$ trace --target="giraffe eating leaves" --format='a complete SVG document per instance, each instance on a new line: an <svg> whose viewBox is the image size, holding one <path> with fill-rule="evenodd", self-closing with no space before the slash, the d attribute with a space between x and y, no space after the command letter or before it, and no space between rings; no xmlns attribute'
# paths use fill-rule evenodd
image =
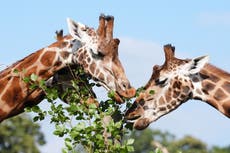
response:
<svg viewBox="0 0 230 153"><path fill-rule="evenodd" d="M0 121L23 112L24 108L28 106L33 106L44 100L44 92L40 89L30 89L29 85L22 79L32 75L37 76L37 80L46 80L50 79L61 70L67 68L67 67L82 66L85 72L91 76L91 78L97 81L105 87L106 89L115 91L116 93L117 100L122 100L119 96L130 97L135 96L135 89L131 87L120 61L118 57L118 51L119 39L113 39L113 26L114 18L111 16L107 16L101 15L99 19L99 26L97 30L88 27L80 23L76 23L70 19L67 19L68 27L70 34L65 36L58 35L58 41L50 45L35 52L5 69L0 72Z"/></svg>
<svg viewBox="0 0 230 153"><path fill-rule="evenodd" d="M208 56L205 56L192 59L179 59L175 57L175 47L170 45L164 45L165 58L165 62L162 66L154 65L153 70L152 76L144 88L144 90L135 101L131 108L126 112L126 117L128 121L133 123L134 128L141 130L146 128L150 123L155 121L164 115L174 110L183 103L191 99L197 99L205 102L209 104L225 115L225 116L230 117L230 74L208 63Z"/></svg>

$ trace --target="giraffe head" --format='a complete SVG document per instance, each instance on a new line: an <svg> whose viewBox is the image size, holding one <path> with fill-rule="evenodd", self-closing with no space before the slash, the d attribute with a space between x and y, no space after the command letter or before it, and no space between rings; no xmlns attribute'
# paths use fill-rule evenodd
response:
<svg viewBox="0 0 230 153"><path fill-rule="evenodd" d="M129 98L135 96L135 89L131 87L130 83L126 76L125 72L121 63L118 56L118 51L119 39L113 37L113 30L114 16L109 16L101 15L99 18L99 26L97 30L95 30L79 23L75 23L73 20L67 19L70 35L73 37L72 44L72 50L75 58L74 62L82 66L85 72L91 75L93 79L108 90L115 91L115 97L116 101L121 102L123 101L120 96Z"/></svg>
<svg viewBox="0 0 230 153"><path fill-rule="evenodd" d="M139 97L135 101L131 108L126 112L126 117L129 121L133 123L134 128L139 129L144 129L152 122L156 120L162 116L177 108L181 104L189 99L194 98L194 89L197 84L193 83L197 75L204 66L208 61L208 56L205 56L192 59L184 59L186 60L179 59L174 56L175 47L168 45L164 45L165 59L165 63L161 66L155 65L153 68L153 72L151 77L149 81L144 88L144 91L140 93Z"/></svg>

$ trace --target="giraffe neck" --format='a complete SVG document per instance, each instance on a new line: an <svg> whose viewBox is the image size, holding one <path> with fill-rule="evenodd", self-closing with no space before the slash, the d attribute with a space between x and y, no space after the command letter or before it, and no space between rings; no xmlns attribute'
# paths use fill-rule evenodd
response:
<svg viewBox="0 0 230 153"><path fill-rule="evenodd" d="M212 65L208 64L206 64L204 68L201 70L200 75L200 79L194 78L193 81L195 85L195 88L194 99L199 99L205 102L206 102L215 108L228 117L230 117L230 74ZM198 86L198 82L200 82L199 84Z"/></svg>
<svg viewBox="0 0 230 153"><path fill-rule="evenodd" d="M43 101L44 93L40 89L32 90L29 88L29 84L24 81L23 82L23 78L28 77L32 74L38 75L38 80L46 80L50 78L54 73L63 68L76 62L76 60L71 52L73 47L70 42L72 37L70 35L63 37L63 39L56 42L45 48L39 50L33 53L21 60L15 63L11 66L0 72L0 121L4 120L4 119L22 112L25 106L32 106L39 103L42 99Z"/></svg>

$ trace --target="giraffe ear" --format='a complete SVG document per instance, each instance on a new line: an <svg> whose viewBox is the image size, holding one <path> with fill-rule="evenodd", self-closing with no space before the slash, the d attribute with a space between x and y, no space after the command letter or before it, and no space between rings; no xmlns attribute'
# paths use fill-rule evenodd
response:
<svg viewBox="0 0 230 153"><path fill-rule="evenodd" d="M189 64L190 64L189 66L189 70L190 74L194 74L199 72L205 65L207 62L208 64L209 58L209 56L203 56L201 57L195 58L190 61Z"/></svg>
<svg viewBox="0 0 230 153"><path fill-rule="evenodd" d="M77 23L72 20L69 18L67 18L68 29L71 36L74 38L78 39L78 40L82 39L82 36L83 38L85 32L86 26L80 23Z"/></svg>

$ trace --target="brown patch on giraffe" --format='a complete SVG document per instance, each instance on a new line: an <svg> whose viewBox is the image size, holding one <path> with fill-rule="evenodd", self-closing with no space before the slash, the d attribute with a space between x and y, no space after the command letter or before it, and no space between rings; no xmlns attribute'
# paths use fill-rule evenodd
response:
<svg viewBox="0 0 230 153"><path fill-rule="evenodd" d="M215 100L210 100L208 103L209 105L217 109L219 109L219 107L217 103L216 104ZM201 99L196 99L199 100L203 100Z"/></svg>
<svg viewBox="0 0 230 153"><path fill-rule="evenodd" d="M1 79L5 77L11 73L11 69L9 68L11 68L10 66L7 70L1 71L0 72L0 77Z"/></svg>
<svg viewBox="0 0 230 153"><path fill-rule="evenodd" d="M52 51L47 51L49 52L44 53L42 57L40 62L43 64L43 65L49 67L47 66L52 66L54 61L55 55L56 57L56 52Z"/></svg>
<svg viewBox="0 0 230 153"><path fill-rule="evenodd" d="M190 90L189 86L182 86L182 91L184 94L188 94Z"/></svg>
<svg viewBox="0 0 230 153"><path fill-rule="evenodd" d="M227 96L222 89L219 89L215 92L214 97L217 101L221 101L225 99Z"/></svg>
<svg viewBox="0 0 230 153"><path fill-rule="evenodd" d="M60 67L62 64L62 62L60 61L56 61L54 65L56 67Z"/></svg>
<svg viewBox="0 0 230 153"><path fill-rule="evenodd" d="M36 73L38 66L35 66L27 70L27 74L29 77L32 73Z"/></svg>
<svg viewBox="0 0 230 153"><path fill-rule="evenodd" d="M92 62L89 68L92 74L95 70L96 66L95 62L94 61L93 64Z"/></svg>
<svg viewBox="0 0 230 153"><path fill-rule="evenodd" d="M171 99L171 92L167 92L165 96L166 101L169 102Z"/></svg>
<svg viewBox="0 0 230 153"><path fill-rule="evenodd" d="M60 48L64 48L68 46L69 43L67 42L63 42L62 41L61 46Z"/></svg>
<svg viewBox="0 0 230 153"><path fill-rule="evenodd" d="M183 94L180 95L180 100L183 101L185 101L187 97L187 95Z"/></svg>
<svg viewBox="0 0 230 153"><path fill-rule="evenodd" d="M91 60L88 56L87 61L89 64L91 61Z"/></svg>
<svg viewBox="0 0 230 153"><path fill-rule="evenodd" d="M172 106L175 106L177 102L176 100L173 100L171 103Z"/></svg>
<svg viewBox="0 0 230 153"><path fill-rule="evenodd" d="M41 51L37 51L39 52L33 53L27 57L22 60L21 60L20 64L17 64L19 65L14 68L18 70L18 71L22 71L22 70L27 68L33 64L37 61L39 57L42 52Z"/></svg>
<svg viewBox="0 0 230 153"><path fill-rule="evenodd" d="M208 81L203 81L202 84L203 90L208 91L210 91L214 89L215 88L215 84L212 83Z"/></svg>
<svg viewBox="0 0 230 153"><path fill-rule="evenodd" d="M102 80L106 79L104 78L104 74L102 73L100 73L98 78L101 80Z"/></svg>
<svg viewBox="0 0 230 153"><path fill-rule="evenodd" d="M100 70L98 69L97 68L94 74L97 75L100 73ZM110 80L112 80L111 78ZM93 72L93 71L92 70L92 72Z"/></svg>
<svg viewBox="0 0 230 153"><path fill-rule="evenodd" d="M0 80L0 93L2 93L2 92L6 86L8 82L4 80Z"/></svg>
<svg viewBox="0 0 230 153"><path fill-rule="evenodd" d="M166 109L166 107L159 107L159 111L165 111Z"/></svg>
<svg viewBox="0 0 230 153"><path fill-rule="evenodd" d="M162 105L166 104L165 103L165 101L163 97L162 96L159 100L159 104Z"/></svg>
<svg viewBox="0 0 230 153"><path fill-rule="evenodd" d="M2 98L3 101L8 102L6 103L10 106L12 106L17 103L21 101L23 97L22 89L21 88L19 82L20 82L20 78L16 77L15 76L11 82L12 85L13 83L14 87L15 88L8 88L3 95Z"/></svg>
<svg viewBox="0 0 230 153"><path fill-rule="evenodd" d="M69 57L70 53L65 51L61 52L60 54L63 59L67 59Z"/></svg>
<svg viewBox="0 0 230 153"><path fill-rule="evenodd" d="M170 110L171 110L172 106L170 105L165 106Z"/></svg>
<svg viewBox="0 0 230 153"><path fill-rule="evenodd" d="M42 76L46 74L47 72L47 70L43 69L44 70L40 70L38 73L38 76Z"/></svg>
<svg viewBox="0 0 230 153"><path fill-rule="evenodd" d="M202 95L202 93L200 89L196 89L196 93L200 95Z"/></svg>
<svg viewBox="0 0 230 153"><path fill-rule="evenodd" d="M88 63L84 60L83 59L82 66L84 67L88 67Z"/></svg>
<svg viewBox="0 0 230 153"><path fill-rule="evenodd" d="M182 83L178 81L175 81L173 84L173 88L175 88L180 89L181 87L181 85Z"/></svg>
<svg viewBox="0 0 230 153"><path fill-rule="evenodd" d="M159 104L161 105L165 104L165 101L163 97L162 96L159 100Z"/></svg>
<svg viewBox="0 0 230 153"><path fill-rule="evenodd" d="M229 118L230 116L230 102L229 101L225 101L227 102L224 102L222 106L224 110L224 114L226 114Z"/></svg>
<svg viewBox="0 0 230 153"><path fill-rule="evenodd" d="M230 94L230 82L227 81L223 83L222 88L227 92Z"/></svg>
<svg viewBox="0 0 230 153"><path fill-rule="evenodd" d="M81 62L84 58L84 53L81 53L78 57L78 61Z"/></svg>
<svg viewBox="0 0 230 153"><path fill-rule="evenodd" d="M217 82L221 79L216 76L212 74L209 74L209 79L216 83Z"/></svg>
<svg viewBox="0 0 230 153"><path fill-rule="evenodd" d="M176 91L176 89L173 93L173 98L178 98L179 94L180 96L180 91Z"/></svg>
<svg viewBox="0 0 230 153"><path fill-rule="evenodd" d="M52 72L47 70L48 69L42 69L44 70L40 70L38 73L38 76L41 78L49 78L52 74Z"/></svg>

